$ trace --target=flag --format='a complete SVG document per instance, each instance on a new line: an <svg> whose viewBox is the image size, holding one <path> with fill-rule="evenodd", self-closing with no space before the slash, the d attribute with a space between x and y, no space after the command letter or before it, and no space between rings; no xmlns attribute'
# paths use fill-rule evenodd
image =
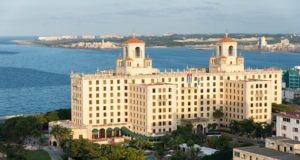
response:
<svg viewBox="0 0 300 160"><path fill-rule="evenodd" d="M197 79L197 85L200 86L200 76L198 76Z"/></svg>
<svg viewBox="0 0 300 160"><path fill-rule="evenodd" d="M192 73L187 73L187 83L192 83Z"/></svg>

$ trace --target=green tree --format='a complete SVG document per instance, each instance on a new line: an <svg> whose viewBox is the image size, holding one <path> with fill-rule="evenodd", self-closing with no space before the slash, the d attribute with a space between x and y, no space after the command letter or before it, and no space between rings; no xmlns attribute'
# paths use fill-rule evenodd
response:
<svg viewBox="0 0 300 160"><path fill-rule="evenodd" d="M253 119L245 119L241 121L240 122L240 126L242 133L243 134L245 134L246 132L247 137L250 137L255 130L255 124Z"/></svg>
<svg viewBox="0 0 300 160"><path fill-rule="evenodd" d="M126 153L125 154L126 156L126 160L145 160L145 158L144 154L145 154L143 150L137 150L133 148L130 147L126 149Z"/></svg>
<svg viewBox="0 0 300 160"><path fill-rule="evenodd" d="M184 139L180 136L177 136L174 138L170 141L169 140L169 144L168 142L169 146L173 147L174 148L178 149L179 145L184 143Z"/></svg>
<svg viewBox="0 0 300 160"><path fill-rule="evenodd" d="M213 117L219 121L220 123L220 121L224 116L224 114L222 110L220 109L216 109L213 113Z"/></svg>
<svg viewBox="0 0 300 160"><path fill-rule="evenodd" d="M180 151L176 151L171 155L173 156L169 159L172 160L186 160L187 158L187 156Z"/></svg>
<svg viewBox="0 0 300 160"><path fill-rule="evenodd" d="M46 129L46 128L48 125L48 121L44 114L38 114L34 116L36 120L36 122L35 126L39 128L40 130L45 129Z"/></svg>
<svg viewBox="0 0 300 160"><path fill-rule="evenodd" d="M37 140L39 141L37 142L41 141L39 140L42 139L42 130L37 129L33 129L35 130L32 130L32 136ZM39 143L38 142L39 147L40 150L40 143Z"/></svg>
<svg viewBox="0 0 300 160"><path fill-rule="evenodd" d="M77 160L95 159L101 157L101 153L99 149L99 144L94 143L90 143L88 140L84 139L78 139L74 140L68 141L68 146L64 148L64 152L70 157Z"/></svg>
<svg viewBox="0 0 300 160"><path fill-rule="evenodd" d="M266 137L271 137L272 135L272 129L274 124L264 123L263 134L264 139Z"/></svg>
<svg viewBox="0 0 300 160"><path fill-rule="evenodd" d="M5 150L6 156L7 154L7 159L16 160L22 160L26 159L26 153L27 153L23 146L24 145L16 144L18 145L13 145L7 144Z"/></svg>
<svg viewBox="0 0 300 160"><path fill-rule="evenodd" d="M263 128L261 123L256 123L255 126L255 131L254 136L257 138L259 138L263 137Z"/></svg>
<svg viewBox="0 0 300 160"><path fill-rule="evenodd" d="M209 123L208 125L208 129L211 130L215 130L217 128L218 124L216 123Z"/></svg>
<svg viewBox="0 0 300 160"><path fill-rule="evenodd" d="M188 140L187 142L187 146L190 148L194 146L195 142L192 140Z"/></svg>
<svg viewBox="0 0 300 160"><path fill-rule="evenodd" d="M126 156L126 149L122 146L118 144L113 144L111 145L103 145L101 146L102 156L104 156L108 158L110 160L117 160L124 159Z"/></svg>
<svg viewBox="0 0 300 160"><path fill-rule="evenodd" d="M281 104L272 103L272 113L288 112L290 112L291 111L289 107L287 106L289 105Z"/></svg>
<svg viewBox="0 0 300 160"><path fill-rule="evenodd" d="M60 120L59 119L58 111L56 109L55 111L49 112L48 112L46 116L49 122L54 121Z"/></svg>
<svg viewBox="0 0 300 160"><path fill-rule="evenodd" d="M239 132L240 130L238 121L234 120L233 119L230 123L230 126L229 127L231 131L231 133L235 134Z"/></svg>
<svg viewBox="0 0 300 160"><path fill-rule="evenodd" d="M169 135L166 135L161 138L161 142L163 143L163 148L165 149L168 144L168 143L171 139Z"/></svg>
<svg viewBox="0 0 300 160"><path fill-rule="evenodd" d="M68 140L72 139L72 130L68 128L63 127L59 125L54 125L51 130L50 133L52 135L58 140L61 145L62 147L64 143L64 142Z"/></svg>

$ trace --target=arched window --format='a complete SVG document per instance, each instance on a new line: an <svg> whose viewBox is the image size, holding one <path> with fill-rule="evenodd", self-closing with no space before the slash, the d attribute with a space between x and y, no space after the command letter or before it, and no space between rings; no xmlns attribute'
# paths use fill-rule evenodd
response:
<svg viewBox="0 0 300 160"><path fill-rule="evenodd" d="M135 56L136 58L140 58L140 47L136 47L135 50Z"/></svg>
<svg viewBox="0 0 300 160"><path fill-rule="evenodd" d="M230 46L228 52L229 52L229 56L233 56L233 46Z"/></svg>
<svg viewBox="0 0 300 160"><path fill-rule="evenodd" d="M219 56L222 56L222 48L223 47L219 46Z"/></svg>

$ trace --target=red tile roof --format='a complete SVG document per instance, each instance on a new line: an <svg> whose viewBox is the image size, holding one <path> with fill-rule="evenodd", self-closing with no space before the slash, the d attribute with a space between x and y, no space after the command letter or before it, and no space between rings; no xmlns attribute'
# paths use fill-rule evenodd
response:
<svg viewBox="0 0 300 160"><path fill-rule="evenodd" d="M118 57L117 60L122 60L123 58L122 57Z"/></svg>
<svg viewBox="0 0 300 160"><path fill-rule="evenodd" d="M144 59L146 60L152 60L152 59L148 57L146 58Z"/></svg>
<svg viewBox="0 0 300 160"><path fill-rule="evenodd" d="M130 58L127 58L126 61L132 61L134 59Z"/></svg>
<svg viewBox="0 0 300 160"><path fill-rule="evenodd" d="M128 40L122 43L145 43L145 42L136 38L132 38Z"/></svg>
<svg viewBox="0 0 300 160"><path fill-rule="evenodd" d="M220 57L223 59L228 58L225 56Z"/></svg>
<svg viewBox="0 0 300 160"><path fill-rule="evenodd" d="M224 43L229 42L236 42L236 41L230 38L226 37L217 41L220 43L223 43L226 42Z"/></svg>
<svg viewBox="0 0 300 160"><path fill-rule="evenodd" d="M239 58L244 58L244 57L240 55L240 56L237 57Z"/></svg>
<svg viewBox="0 0 300 160"><path fill-rule="evenodd" d="M210 58L216 58L216 56L212 56L214 55L210 56Z"/></svg>
<svg viewBox="0 0 300 160"><path fill-rule="evenodd" d="M289 113L273 113L273 115L279 116L292 118L296 119L300 119L300 112L293 112Z"/></svg>

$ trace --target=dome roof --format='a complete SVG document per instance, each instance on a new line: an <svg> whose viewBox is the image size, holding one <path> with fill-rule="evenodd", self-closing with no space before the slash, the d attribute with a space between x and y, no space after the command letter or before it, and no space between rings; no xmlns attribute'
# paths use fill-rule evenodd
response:
<svg viewBox="0 0 300 160"><path fill-rule="evenodd" d="M123 58L122 57L118 57L117 60L123 60Z"/></svg>
<svg viewBox="0 0 300 160"><path fill-rule="evenodd" d="M240 55L236 58L244 58L244 57Z"/></svg>
<svg viewBox="0 0 300 160"><path fill-rule="evenodd" d="M128 43L126 44L131 43L145 43L145 42L134 37L124 42L124 43Z"/></svg>
<svg viewBox="0 0 300 160"><path fill-rule="evenodd" d="M228 38L228 34L226 33L224 38L219 40L218 39L218 43L223 43L226 42L224 43L229 42L236 42L236 41L230 38Z"/></svg>
<svg viewBox="0 0 300 160"><path fill-rule="evenodd" d="M220 57L223 59L224 59L228 58L225 56Z"/></svg>
<svg viewBox="0 0 300 160"><path fill-rule="evenodd" d="M217 57L213 55L209 57L212 58L210 59L215 58Z"/></svg>
<svg viewBox="0 0 300 160"><path fill-rule="evenodd" d="M220 43L223 43L226 42L224 43L229 42L236 42L236 41L230 38L226 37L217 41Z"/></svg>
<svg viewBox="0 0 300 160"><path fill-rule="evenodd" d="M132 61L134 59L130 58L127 58L126 61Z"/></svg>
<svg viewBox="0 0 300 160"><path fill-rule="evenodd" d="M144 59L146 60L152 60L152 59L148 57L146 58Z"/></svg>

